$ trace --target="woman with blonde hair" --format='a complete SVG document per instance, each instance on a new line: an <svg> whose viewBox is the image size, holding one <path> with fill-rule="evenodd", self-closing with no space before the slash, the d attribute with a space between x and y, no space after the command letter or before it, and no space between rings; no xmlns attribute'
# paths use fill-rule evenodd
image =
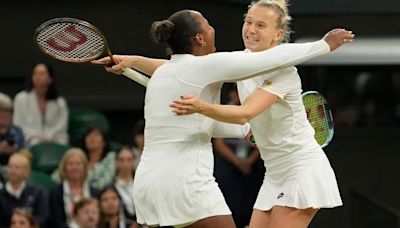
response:
<svg viewBox="0 0 400 228"><path fill-rule="evenodd" d="M59 165L58 172L61 183L50 192L49 199L50 216L49 221L51 227L75 227L77 226L72 213L74 204L83 198L96 197L97 193L97 190L89 186L86 180L88 175L88 161L83 151L78 148L71 148L64 155Z"/></svg>
<svg viewBox="0 0 400 228"><path fill-rule="evenodd" d="M330 208L342 205L340 194L334 173L326 156L314 138L314 131L307 119L301 95L301 81L295 67L290 67L268 74L238 82L238 89L242 106L234 106L210 104L192 96L187 96L182 100L176 100L172 105L176 114L183 115L196 112L221 121L241 124L249 121L262 158L266 169L264 180L255 203L250 225L251 228L265 227L270 228L306 228L319 208ZM243 41L248 52L259 52L273 47L288 39L290 33L289 24L291 19L287 11L287 6L284 0L262 0L251 3L245 17L242 31Z"/></svg>

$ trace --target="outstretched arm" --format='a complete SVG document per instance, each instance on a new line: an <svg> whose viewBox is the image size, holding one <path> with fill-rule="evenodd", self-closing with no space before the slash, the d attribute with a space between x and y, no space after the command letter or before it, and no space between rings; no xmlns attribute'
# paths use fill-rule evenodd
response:
<svg viewBox="0 0 400 228"><path fill-rule="evenodd" d="M99 60L92 61L92 63L103 65L105 66L106 71L117 74L121 74L121 70L124 68L133 68L150 76L152 76L156 69L168 60L162 59L149 58L135 55L113 55L113 59L116 64L111 67L113 63L110 57L106 57Z"/></svg>
<svg viewBox="0 0 400 228"><path fill-rule="evenodd" d="M192 96L184 96L183 99L178 100L174 100L170 107L174 109L171 110L178 115L184 115L196 113L199 113L219 121L231 123L242 124L246 123L251 119L255 117L268 108L277 101L278 97L277 96L262 89L258 88L251 95L247 97L243 104L239 106L233 105L226 105L212 104L202 100L200 98Z"/></svg>
<svg viewBox="0 0 400 228"><path fill-rule="evenodd" d="M352 32L341 29L336 29L327 33L322 40L310 43L294 44L285 44L279 45L273 48L258 52L245 52L241 51L235 52L225 52L215 53L199 57L193 62L191 66L186 68L186 71L183 71L180 77L183 80L203 87L215 82L229 82L238 81L257 76L266 74L291 66L295 65L320 55L325 54L337 48L343 44L352 41L354 36Z"/></svg>

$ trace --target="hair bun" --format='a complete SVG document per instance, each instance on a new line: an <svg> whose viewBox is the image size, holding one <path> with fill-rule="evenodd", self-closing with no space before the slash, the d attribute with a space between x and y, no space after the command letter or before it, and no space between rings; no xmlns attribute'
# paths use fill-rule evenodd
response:
<svg viewBox="0 0 400 228"><path fill-rule="evenodd" d="M283 9L287 10L288 6L287 1L285 0L275 0Z"/></svg>
<svg viewBox="0 0 400 228"><path fill-rule="evenodd" d="M172 21L168 20L163 20L161 21L157 21L152 24L151 31L152 39L158 44L164 43L168 41L171 38L172 32L174 28L174 24Z"/></svg>

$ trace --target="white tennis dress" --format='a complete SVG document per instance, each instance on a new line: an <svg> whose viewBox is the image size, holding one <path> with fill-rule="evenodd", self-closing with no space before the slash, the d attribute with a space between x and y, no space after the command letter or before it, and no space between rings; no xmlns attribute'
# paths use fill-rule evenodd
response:
<svg viewBox="0 0 400 228"><path fill-rule="evenodd" d="M278 101L265 111L249 122L266 169L264 181L258 195L254 208L264 211L270 210L274 206L287 206L301 209L310 208L329 208L342 205L341 199L334 172L324 152L314 138L314 130L307 120L306 114L301 95L301 81L295 67L290 67L267 75L238 82L239 95L242 103L250 93L259 88L278 96Z"/></svg>
<svg viewBox="0 0 400 228"><path fill-rule="evenodd" d="M216 122L202 115L177 116L172 113L169 104L183 95L191 94L213 103L219 102L221 85L223 81L234 81L259 75L292 65L310 58L329 52L329 46L323 40L311 43L283 45L263 52L251 53L238 52L224 53L217 53L198 57L187 54L173 55L170 61L159 67L153 75L147 87L145 99L145 144L143 154L135 175L134 186L134 199L138 222L141 224L167 226L186 224L205 218L218 215L227 215L231 213L213 176L213 157L211 141L211 136L220 135L242 137L246 135L248 128L244 127L226 127L228 124L215 124Z"/></svg>

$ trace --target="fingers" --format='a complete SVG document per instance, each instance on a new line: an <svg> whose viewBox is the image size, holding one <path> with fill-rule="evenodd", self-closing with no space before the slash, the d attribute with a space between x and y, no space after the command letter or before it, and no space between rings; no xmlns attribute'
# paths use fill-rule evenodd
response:
<svg viewBox="0 0 400 228"><path fill-rule="evenodd" d="M110 65L112 62L110 57L106 57L96 60L92 60L91 63L94 64L98 65L102 65L107 66L105 65Z"/></svg>
<svg viewBox="0 0 400 228"><path fill-rule="evenodd" d="M176 103L172 103L168 106L172 108L172 112L176 114L177 115L186 115L196 113L193 111L193 107L189 105L185 105Z"/></svg>
<svg viewBox="0 0 400 228"><path fill-rule="evenodd" d="M331 51L332 51L338 48L344 44L353 42L354 36L355 36L352 31L350 31L340 28L336 29L334 29L329 32L324 36L324 40L327 42L330 47Z"/></svg>
<svg viewBox="0 0 400 228"><path fill-rule="evenodd" d="M191 99L195 97L192 95L186 95L185 96L181 96L179 97L183 100Z"/></svg>
<svg viewBox="0 0 400 228"><path fill-rule="evenodd" d="M356 35L351 32L353 31L347 31L344 35L343 41L345 42L343 43L349 43L353 42L353 40L355 36Z"/></svg>
<svg viewBox="0 0 400 228"><path fill-rule="evenodd" d="M114 68L109 66L106 66L104 67L107 72L113 73L119 75L123 74L122 73L122 70L114 70Z"/></svg>
<svg viewBox="0 0 400 228"><path fill-rule="evenodd" d="M183 115L194 114L185 109L172 109L172 112L176 114L175 115L179 116Z"/></svg>
<svg viewBox="0 0 400 228"><path fill-rule="evenodd" d="M173 112L177 115L185 115L192 114L196 112L194 96L190 95L186 95L184 96L180 96L180 99L173 100L169 107L171 107Z"/></svg>

